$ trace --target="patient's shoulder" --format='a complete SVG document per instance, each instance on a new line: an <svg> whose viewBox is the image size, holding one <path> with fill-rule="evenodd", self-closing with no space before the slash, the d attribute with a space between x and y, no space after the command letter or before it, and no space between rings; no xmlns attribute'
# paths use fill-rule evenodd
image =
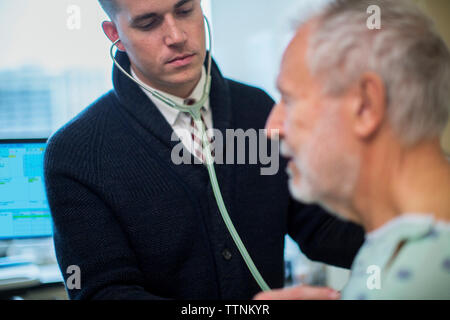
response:
<svg viewBox="0 0 450 320"><path fill-rule="evenodd" d="M402 248L392 262L388 270L385 271L384 286L381 294L381 298L386 299L450 299L450 223L439 222L432 227L429 232L422 237L418 239L406 241Z"/></svg>

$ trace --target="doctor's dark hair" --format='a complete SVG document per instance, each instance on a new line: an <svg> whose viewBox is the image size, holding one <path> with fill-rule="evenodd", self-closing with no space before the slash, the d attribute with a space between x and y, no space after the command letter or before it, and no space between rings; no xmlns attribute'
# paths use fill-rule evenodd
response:
<svg viewBox="0 0 450 320"><path fill-rule="evenodd" d="M99 0L100 5L112 21L114 19L119 10L119 7L116 1L117 0Z"/></svg>
<svg viewBox="0 0 450 320"><path fill-rule="evenodd" d="M450 53L444 41L435 28L434 22L416 6L409 1L401 0L335 0L316 16L318 23L310 38L308 54L308 62L311 73L322 80L324 91L329 94L339 95L365 72L369 71L377 73L382 79L386 88L387 110L388 121L398 136L408 145L414 144L424 139L433 138L441 135L448 121L450 100ZM381 28L373 31L367 27L368 7L376 5L381 9Z"/></svg>

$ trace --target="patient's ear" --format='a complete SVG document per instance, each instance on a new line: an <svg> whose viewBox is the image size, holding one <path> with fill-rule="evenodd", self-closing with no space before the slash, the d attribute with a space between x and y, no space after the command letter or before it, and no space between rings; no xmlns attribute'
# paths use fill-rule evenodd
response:
<svg viewBox="0 0 450 320"><path fill-rule="evenodd" d="M362 75L357 85L355 99L351 102L353 103L351 111L354 132L360 137L364 139L370 138L376 134L385 119L387 103L385 85L381 78L376 74L372 72L367 72Z"/></svg>

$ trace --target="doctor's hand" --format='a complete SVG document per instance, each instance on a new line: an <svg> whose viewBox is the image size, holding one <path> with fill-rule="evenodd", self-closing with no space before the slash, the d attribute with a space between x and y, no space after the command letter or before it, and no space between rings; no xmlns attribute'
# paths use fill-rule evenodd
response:
<svg viewBox="0 0 450 320"><path fill-rule="evenodd" d="M276 289L264 292L259 293L252 299L257 300L336 300L341 298L339 292L327 287L317 287L302 285L298 286L280 289Z"/></svg>

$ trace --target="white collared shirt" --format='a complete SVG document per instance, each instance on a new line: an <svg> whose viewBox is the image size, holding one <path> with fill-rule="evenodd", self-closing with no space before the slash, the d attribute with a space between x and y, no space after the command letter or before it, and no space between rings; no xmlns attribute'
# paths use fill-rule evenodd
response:
<svg viewBox="0 0 450 320"><path fill-rule="evenodd" d="M142 90L152 101L181 140L186 149L192 154L195 155L190 134L186 134L186 132L191 132L191 120L190 115L173 108L156 98L149 92L141 87ZM206 79L206 71L203 65L201 78L191 94L187 99L194 99L199 102L203 94L203 90ZM205 111L202 113L207 127L211 130L213 128L212 117L210 106L209 96L204 105ZM181 98L159 90L156 90L149 86L147 87L155 91L157 91L179 104L183 104L186 99ZM131 67L131 75L142 82L142 80L138 78Z"/></svg>

